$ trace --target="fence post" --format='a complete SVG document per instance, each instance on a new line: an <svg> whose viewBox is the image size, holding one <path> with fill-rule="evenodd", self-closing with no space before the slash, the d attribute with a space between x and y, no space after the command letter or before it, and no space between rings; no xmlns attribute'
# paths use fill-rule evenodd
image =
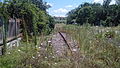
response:
<svg viewBox="0 0 120 68"><path fill-rule="evenodd" d="M2 21L3 19L3 27L2 25L3 31L2 29L3 33L3 56L5 54L6 50L6 44L7 32L7 22L5 18L3 17Z"/></svg>

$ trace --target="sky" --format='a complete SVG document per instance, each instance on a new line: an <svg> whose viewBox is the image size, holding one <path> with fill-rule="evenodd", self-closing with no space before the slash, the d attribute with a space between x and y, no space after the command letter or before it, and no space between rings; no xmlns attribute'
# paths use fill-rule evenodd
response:
<svg viewBox="0 0 120 68"><path fill-rule="evenodd" d="M66 16L66 12L67 13L71 10L77 7L81 4L86 3L84 2L95 3L101 3L102 5L103 1L104 0L42 0L48 3L47 4L51 5L51 9L50 7L47 11L51 16L64 17ZM111 0L113 1L109 4L115 4L115 0ZM1 1L3 0L0 0Z"/></svg>
<svg viewBox="0 0 120 68"><path fill-rule="evenodd" d="M101 3L102 5L103 1L104 0L43 0L46 1L49 5L53 6L47 10L48 12L51 16L64 17L66 16L66 12L67 13L71 10L77 7L81 4L86 3L84 2L95 3L93 2L97 3ZM113 1L109 4L115 4L115 0L111 0Z"/></svg>

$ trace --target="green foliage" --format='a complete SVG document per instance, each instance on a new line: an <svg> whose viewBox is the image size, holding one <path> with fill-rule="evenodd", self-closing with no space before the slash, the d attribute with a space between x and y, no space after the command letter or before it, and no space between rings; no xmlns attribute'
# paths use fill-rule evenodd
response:
<svg viewBox="0 0 120 68"><path fill-rule="evenodd" d="M112 0L104 0L103 5L106 9L107 8Z"/></svg>
<svg viewBox="0 0 120 68"><path fill-rule="evenodd" d="M41 47L43 46L37 45L36 48L38 50L34 50L34 43L30 42L32 43L25 45L27 44L22 42L19 47L14 47L14 49L10 50L12 49L8 49L6 55L0 56L0 68L59 68L63 67L62 68L66 67L68 68L72 66L70 65L71 63L69 59L59 58L57 57L53 54L54 52L51 45L48 43L47 42L48 40L45 39L49 39L49 38L45 36L44 38L42 37L37 37L41 39L38 41L41 42L43 41L39 41L41 40L45 40L46 41L46 46L45 50L44 47L43 49ZM44 51L42 50L44 49Z"/></svg>
<svg viewBox="0 0 120 68"><path fill-rule="evenodd" d="M24 37L23 37L27 44L29 41L29 35L30 37L32 32L34 36L34 40L33 38L35 45L37 45L37 41L36 36L40 33L42 32L40 31L46 30L46 33L49 34L52 30L54 27L54 23L53 23L54 21L51 16L47 14L46 10L47 8L46 4L45 3L44 5L42 0L30 0L32 1L26 0L4 0L4 3L0 3L0 15L3 21L3 26L4 28L3 33L4 37L3 38L3 42L6 43L5 40L6 42L7 32L7 26L8 28L7 23L8 25L7 21L10 19L8 18L19 19L21 20L20 26L21 25L20 29L22 29L22 32Z"/></svg>
<svg viewBox="0 0 120 68"><path fill-rule="evenodd" d="M111 31L107 32L103 35L107 38L114 38L115 36L115 32Z"/></svg>
<svg viewBox="0 0 120 68"><path fill-rule="evenodd" d="M84 24L87 23L92 23L92 21L91 21L94 16L93 17L93 12L91 11L93 11L91 7L87 6L83 8L78 11L78 16L77 14L76 22L79 22L82 26L83 22Z"/></svg>
<svg viewBox="0 0 120 68"><path fill-rule="evenodd" d="M37 29L37 28L41 30L43 29L37 27L37 24L39 27L40 23L40 22L45 24L44 25L44 26L49 25L51 30L52 28L53 30L54 26L53 22L54 22L52 18L52 17L47 14L46 9L47 9L46 6L42 0L11 0L9 1L5 1L6 5L6 8L3 9L6 9L6 12L4 11L5 14L9 16L6 17L17 19L16 18L22 19L22 22L24 19L24 23L26 23L25 27L26 26L24 29L26 28L28 33L28 35L35 30L34 29L34 28ZM2 9L1 10L2 12Z"/></svg>
<svg viewBox="0 0 120 68"><path fill-rule="evenodd" d="M99 26L101 25L106 26L118 26L120 22L119 20L120 14L120 5L115 4L113 5L109 5L109 4L111 0L104 0L104 4L102 5L101 5L98 3L91 3L93 4L89 3L86 3L82 4L78 7L74 9L69 12L68 12L67 16L68 15L67 19L67 23L70 24L76 23L82 25L88 23L92 25Z"/></svg>

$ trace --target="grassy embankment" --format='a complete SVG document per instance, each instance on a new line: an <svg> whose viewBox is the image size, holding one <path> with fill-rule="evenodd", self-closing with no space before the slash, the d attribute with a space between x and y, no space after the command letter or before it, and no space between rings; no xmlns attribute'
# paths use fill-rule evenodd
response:
<svg viewBox="0 0 120 68"><path fill-rule="evenodd" d="M81 56L83 56L83 59L76 65L68 58L59 58L55 57L53 53L52 48L51 46L47 46L47 47L43 53L40 52L41 49L39 45L45 40L46 40L47 45L51 45L48 43L47 42L50 37L42 36L38 39L39 43L37 47L36 48L38 49L34 49L34 44L32 43L27 44L27 48L25 43L21 43L21 46L7 52L7 54L1 57L0 58L0 64L1 68L36 68L74 68L75 65L75 67L84 68L119 68L120 66L120 42L119 44L120 38L120 27L109 27L107 28L103 27L99 27L83 26L67 25L68 26L64 25L64 26L57 30L68 33L71 36L76 40L79 45L80 49Z"/></svg>

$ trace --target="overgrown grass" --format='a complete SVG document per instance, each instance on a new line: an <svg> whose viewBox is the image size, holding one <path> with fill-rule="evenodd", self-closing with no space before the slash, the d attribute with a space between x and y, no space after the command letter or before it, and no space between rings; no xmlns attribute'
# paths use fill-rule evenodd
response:
<svg viewBox="0 0 120 68"><path fill-rule="evenodd" d="M59 30L65 32L69 34L75 39L76 39L79 45L80 51L82 56L84 57L83 61L79 62L80 64L79 63L79 68L119 68L120 66L120 28L118 27L98 27L84 26L80 26L69 25L65 26L62 30Z"/></svg>
<svg viewBox="0 0 120 68"><path fill-rule="evenodd" d="M57 26L55 32L59 31L64 32L65 32L70 35L70 36L76 40L79 46L80 52L80 56L81 54L82 58L80 61L76 62L73 60L71 60L72 56L71 58L64 57L66 58L60 58L55 56L52 48L51 44L48 43L48 42L51 37L51 34L50 36L46 36L42 35L40 37L36 37L39 38L38 41L39 42L35 49L34 43L31 42L28 44L22 42L20 46L15 48L11 50L8 50L6 55L2 56L0 56L0 68L119 68L120 66L120 42L119 44L120 38L120 28L118 27L106 27L108 28L102 27L84 26L66 25L62 24L61 26L61 23L57 29ZM45 42L46 44L45 48L44 50L40 44Z"/></svg>
<svg viewBox="0 0 120 68"><path fill-rule="evenodd" d="M37 38L39 38L38 40L39 42L37 46L34 46L34 44L31 40L31 42L27 44L25 42L21 42L19 47L15 47L11 49L13 50L9 49L8 48L6 55L0 56L0 68L62 68L60 67L65 68L70 68L69 64L70 65L71 65L70 62L70 60L68 59L59 58L54 55L53 52L52 46L49 45L52 45L48 43L48 41L50 38L50 36L46 36L40 35L42 36ZM42 47L40 44L45 42L45 49L43 48Z"/></svg>

